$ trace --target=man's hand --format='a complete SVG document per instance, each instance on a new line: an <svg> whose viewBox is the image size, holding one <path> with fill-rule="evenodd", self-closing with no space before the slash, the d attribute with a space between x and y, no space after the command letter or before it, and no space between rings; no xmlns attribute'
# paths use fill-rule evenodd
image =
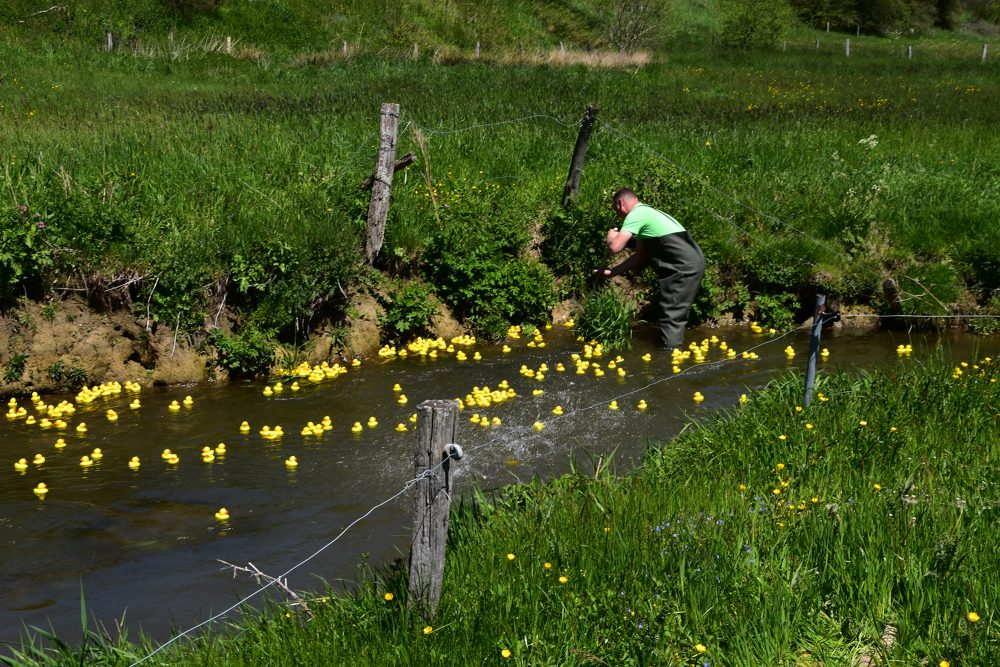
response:
<svg viewBox="0 0 1000 667"><path fill-rule="evenodd" d="M613 275L612 270L608 268L601 268L593 270L593 277L600 279L610 279Z"/></svg>

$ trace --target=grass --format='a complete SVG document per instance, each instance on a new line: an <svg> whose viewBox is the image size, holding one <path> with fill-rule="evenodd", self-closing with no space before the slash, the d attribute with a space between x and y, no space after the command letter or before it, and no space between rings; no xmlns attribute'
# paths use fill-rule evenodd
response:
<svg viewBox="0 0 1000 667"><path fill-rule="evenodd" d="M674 440L651 447L642 468L626 476L613 475L604 464L591 474L580 470L551 482L510 487L489 498L480 493L453 506L442 602L434 620L407 611L405 571L397 567L363 576L355 594L331 593L308 601L315 618L279 605L194 641L174 644L148 664L252 665L337 664L376 665L511 664L842 665L867 654L877 663L988 664L997 644L995 604L1000 588L992 547L998 538L996 465L1000 394L995 360L948 367L941 361L850 376L820 376L818 399L801 411L801 378L791 376L774 383L725 415L693 425ZM134 645L94 635L86 664L124 666L147 652L153 644ZM45 655L37 641L15 664L71 664L87 649L66 647Z"/></svg>

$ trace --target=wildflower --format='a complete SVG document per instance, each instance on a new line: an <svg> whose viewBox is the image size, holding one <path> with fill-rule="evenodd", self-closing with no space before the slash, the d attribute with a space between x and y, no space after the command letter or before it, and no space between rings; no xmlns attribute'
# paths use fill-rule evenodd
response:
<svg viewBox="0 0 1000 667"><path fill-rule="evenodd" d="M508 648L503 648L500 653L502 658L506 659L510 658L511 654L511 652Z"/></svg>
<svg viewBox="0 0 1000 667"><path fill-rule="evenodd" d="M867 426L868 424L869 423L865 420L861 420L860 422L859 420L859 425L863 428Z"/></svg>
<svg viewBox="0 0 1000 667"><path fill-rule="evenodd" d="M785 434L782 434L778 436L778 438L779 440L784 441L788 438L787 437Z"/></svg>
<svg viewBox="0 0 1000 667"><path fill-rule="evenodd" d="M739 485L739 490L741 491L745 491L747 488L745 484L741 483Z"/></svg>
<svg viewBox="0 0 1000 667"><path fill-rule="evenodd" d="M511 553L508 553L507 555L507 559L508 561L512 561L516 558L515 554Z"/></svg>
<svg viewBox="0 0 1000 667"><path fill-rule="evenodd" d="M37 224L37 226L39 230L44 230L45 228L45 222L40 220Z"/></svg>
<svg viewBox="0 0 1000 667"><path fill-rule="evenodd" d="M877 491L882 489L880 488L882 488L880 484L876 483L873 483L873 489Z"/></svg>
<svg viewBox="0 0 1000 667"><path fill-rule="evenodd" d="M814 426L810 423L807 423L804 425L807 430L811 430L813 427Z"/></svg>
<svg viewBox="0 0 1000 667"><path fill-rule="evenodd" d="M773 488L772 493L775 495L780 495L781 493L781 489L777 488Z"/></svg>
<svg viewBox="0 0 1000 667"><path fill-rule="evenodd" d="M544 569L546 569L548 570L552 568L552 564L549 562L544 562L543 565Z"/></svg>
<svg viewBox="0 0 1000 667"><path fill-rule="evenodd" d="M950 662L946 660L941 660L939 663L939 667L950 667Z"/></svg>
<svg viewBox="0 0 1000 667"><path fill-rule="evenodd" d="M559 583L564 584L568 583L568 577L564 575L563 575L558 578ZM975 620L978 620L978 616L977 619Z"/></svg>
<svg viewBox="0 0 1000 667"><path fill-rule="evenodd" d="M778 463L776 467L777 470L780 471L784 469L785 468L785 464L781 463Z"/></svg>
<svg viewBox="0 0 1000 667"><path fill-rule="evenodd" d="M383 597L385 601L389 602L393 600L395 595L391 592L386 592Z"/></svg>
<svg viewBox="0 0 1000 667"><path fill-rule="evenodd" d="M707 647L704 645L699 643L694 646L695 650L699 653L703 653L707 651Z"/></svg>
<svg viewBox="0 0 1000 667"><path fill-rule="evenodd" d="M975 623L979 621L980 620L980 616L975 612L969 612L967 616L967 618L970 622Z"/></svg>
<svg viewBox="0 0 1000 667"><path fill-rule="evenodd" d="M432 633L434 631L433 630L432 626L428 625L423 628L423 633L424 635L428 635Z"/></svg>

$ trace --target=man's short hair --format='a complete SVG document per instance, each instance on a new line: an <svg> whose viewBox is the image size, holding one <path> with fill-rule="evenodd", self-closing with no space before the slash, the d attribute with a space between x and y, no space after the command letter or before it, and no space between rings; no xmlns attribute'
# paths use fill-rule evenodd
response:
<svg viewBox="0 0 1000 667"><path fill-rule="evenodd" d="M627 199L639 199L633 189L626 187L623 188L621 188L614 193L612 197L613 202L618 202Z"/></svg>

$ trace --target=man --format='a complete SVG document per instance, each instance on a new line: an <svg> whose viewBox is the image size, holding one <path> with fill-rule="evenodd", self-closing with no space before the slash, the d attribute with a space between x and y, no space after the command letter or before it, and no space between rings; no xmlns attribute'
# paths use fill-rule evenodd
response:
<svg viewBox="0 0 1000 667"><path fill-rule="evenodd" d="M652 264L659 281L659 306L661 315L660 324L663 344L669 349L681 347L689 312L705 269L704 255L689 233L671 216L640 202L633 189L623 188L613 194L611 207L622 221L620 228L607 230L607 243L612 253L620 252L635 238L635 252L615 267L595 270L599 276L607 278L640 268L648 262Z"/></svg>

